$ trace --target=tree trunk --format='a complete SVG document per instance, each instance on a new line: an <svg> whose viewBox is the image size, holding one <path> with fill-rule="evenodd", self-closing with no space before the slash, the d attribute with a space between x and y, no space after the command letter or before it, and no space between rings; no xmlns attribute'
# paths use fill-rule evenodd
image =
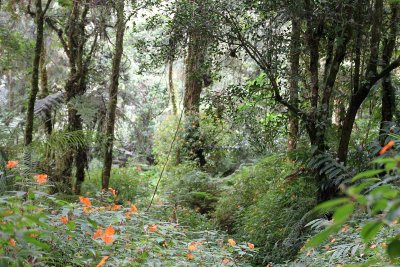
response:
<svg viewBox="0 0 400 267"><path fill-rule="evenodd" d="M200 105L200 98L203 86L203 80L204 66L206 47L206 40L199 33L191 31L193 32L189 32L188 51L186 62L185 85L184 103L185 121L185 139L189 157L193 160L197 160L200 166L204 166L206 163L203 146L200 139L199 127L200 127L199 109Z"/></svg>
<svg viewBox="0 0 400 267"><path fill-rule="evenodd" d="M43 38L43 32L44 16L42 8L42 4L41 0L36 0L35 3L36 11L36 15L35 20L37 28L35 49L33 62L33 66L31 82L31 89L29 98L27 114L26 119L26 125L24 138L25 142L25 146L29 146L32 142L33 136L34 107L39 88L39 67Z"/></svg>
<svg viewBox="0 0 400 267"><path fill-rule="evenodd" d="M300 48L300 35L301 27L299 19L295 16L292 20L292 28L290 50L290 93L290 97L289 101L294 107L298 108L298 90L299 70ZM297 146L297 142L299 127L299 120L297 115L290 111L289 112L288 135L288 152L295 150Z"/></svg>
<svg viewBox="0 0 400 267"><path fill-rule="evenodd" d="M7 96L8 102L8 109L9 111L13 111L14 109L14 87L12 71L11 69L9 70L8 71L8 75L7 79L8 85L8 98Z"/></svg>
<svg viewBox="0 0 400 267"><path fill-rule="evenodd" d="M42 46L40 60L40 68L39 66L40 72L40 87L39 98L44 98L49 95L48 83L48 79L46 63L46 55L45 40L43 37ZM52 127L51 112L47 111L45 115L45 130L48 135L51 135L52 131Z"/></svg>
<svg viewBox="0 0 400 267"><path fill-rule="evenodd" d="M387 135L388 128L390 127L392 122L396 106L395 99L395 89L392 84L391 77L390 73L382 78L382 113L380 128L380 139L381 145L384 145ZM396 43L396 38L398 30L399 14L399 4L392 4L392 17L389 23L389 34L385 38L383 46L382 61L382 66L385 67L389 65L391 60Z"/></svg>
<svg viewBox="0 0 400 267"><path fill-rule="evenodd" d="M374 11L372 15L373 23L371 28L370 51L370 56L365 75L365 80L362 86L352 95L349 106L347 110L343 125L342 131L337 152L338 156L339 162L346 162L352 130L357 113L361 105L368 95L372 86L376 83L375 78L377 75L377 66L379 55L379 47L381 36L382 20L383 4L383 0L376 0L374 6Z"/></svg>
<svg viewBox="0 0 400 267"><path fill-rule="evenodd" d="M88 36L84 29L87 22L87 16L90 6L88 0L84 1L74 1L69 18L64 30L58 28L51 20L45 19L49 26L57 33L64 50L68 57L69 61L69 75L65 86L66 98L68 105L68 121L67 132L75 132L80 134L79 139L84 140L83 126L82 121L76 109L68 102L73 98L84 94L86 90L87 84L88 67L97 44L97 35L96 33L89 52L85 55L85 48ZM79 195L81 185L84 180L85 168L87 165L87 146L80 144L70 144L67 150L62 152L57 163L56 172L54 176L55 180L68 186L67 192L72 191ZM72 187L72 170L74 162L76 169L76 181L75 188Z"/></svg>
<svg viewBox="0 0 400 267"><path fill-rule="evenodd" d="M114 132L116 113L119 80L120 68L123 51L123 42L125 27L124 4L124 0L119 0L116 2L117 20L117 28L115 49L115 53L113 59L112 66L111 83L109 91L109 103L107 113L106 139L104 151L104 163L102 177L102 189L108 189L112 164L112 155L114 136Z"/></svg>
<svg viewBox="0 0 400 267"><path fill-rule="evenodd" d="M177 110L176 97L174 85L173 78L173 61L171 58L168 63L168 78L169 88L170 98L172 106L173 114L175 117L177 114Z"/></svg>

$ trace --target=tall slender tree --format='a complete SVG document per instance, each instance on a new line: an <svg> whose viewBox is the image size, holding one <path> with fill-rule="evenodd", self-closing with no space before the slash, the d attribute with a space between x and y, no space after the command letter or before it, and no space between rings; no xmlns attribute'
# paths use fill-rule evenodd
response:
<svg viewBox="0 0 400 267"><path fill-rule="evenodd" d="M29 97L26 119L25 133L24 140L25 146L29 146L32 142L33 138L34 108L37 95L39 91L39 81L40 61L42 49L42 45L44 36L44 18L45 14L51 3L51 0L48 0L46 5L44 9L43 9L41 0L35 0L35 13L36 35L35 47L34 54L32 72L31 85L31 89ZM30 9L30 5L29 3L28 9Z"/></svg>
<svg viewBox="0 0 400 267"><path fill-rule="evenodd" d="M126 24L125 20L124 9L124 0L117 0L115 3L115 7L117 15L116 30L116 35L115 48L112 62L112 66L111 81L109 89L109 100L107 112L106 133L106 140L104 150L104 158L103 163L104 163L102 175L102 189L108 189L109 185L112 162L114 135L115 124L116 116L116 111L118 99L118 95L119 79L121 63L123 52L123 43Z"/></svg>
<svg viewBox="0 0 400 267"><path fill-rule="evenodd" d="M293 15L291 32L290 57L290 102L294 107L298 108L298 97L299 91L298 87L299 79L300 55L300 47L301 43L300 41L301 27L299 18L295 15ZM293 112L289 111L288 136L288 152L292 151L296 148L299 129L299 120L297 116Z"/></svg>

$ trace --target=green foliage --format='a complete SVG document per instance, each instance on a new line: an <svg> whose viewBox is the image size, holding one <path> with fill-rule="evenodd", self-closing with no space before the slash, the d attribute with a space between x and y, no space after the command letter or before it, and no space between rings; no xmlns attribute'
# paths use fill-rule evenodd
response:
<svg viewBox="0 0 400 267"><path fill-rule="evenodd" d="M241 144L238 144L238 139L235 133L232 133L228 127L221 121L215 121L211 116L203 115L200 121L200 127L196 130L195 137L191 136L195 143L194 146L202 148L207 162L203 169L206 172L215 175L219 175L234 170L237 164L245 160L251 156ZM187 148L186 142L192 142L187 137L187 130L185 126L190 127L184 122L179 123L179 118L174 116L170 116L159 125L154 137L154 147L153 151L156 157L156 162L161 166L165 165L169 153L169 160L167 166L167 170L186 160L190 160L191 156ZM170 152L171 145L175 136L175 132L177 136Z"/></svg>
<svg viewBox="0 0 400 267"><path fill-rule="evenodd" d="M174 203L188 207L189 207L201 213L207 213L212 210L221 192L220 185L222 180L218 177L213 177L208 173L198 170L195 162L185 162L170 170L166 175L162 183L163 185L163 190L168 193L170 200Z"/></svg>
<svg viewBox="0 0 400 267"><path fill-rule="evenodd" d="M398 179L398 168L400 160L399 156L392 158L378 158L372 162L377 168L365 171L353 177L353 185L346 190L346 196L338 200L333 200L319 205L315 210L325 210L328 208L334 209L332 224L313 237L308 243L308 247L313 247L325 241L330 235L334 234L353 216L355 207L368 211L362 225L359 235L364 243L368 246L380 236L384 232L388 229L394 229L388 234L384 235L385 247L387 247L387 255L386 259L382 254L375 255L371 255L370 260L374 260L381 261L383 257L386 262L390 259L394 263L399 263L398 245L399 243L397 221L399 218L399 202L398 198L400 191L399 187L391 183ZM382 176L386 172L387 174Z"/></svg>
<svg viewBox="0 0 400 267"><path fill-rule="evenodd" d="M226 237L215 231L205 231L191 232L185 227L153 218L151 214L124 206L110 206L105 200L113 196L103 193L94 198L82 200L80 204L67 202L59 200L41 190L41 186L36 185L34 189L27 192L18 192L1 197L0 219L1 251L2 255L1 264L8 266L94 266L99 263L104 256L108 256L105 266L209 266L218 264L225 260L237 266L247 266L246 261L252 258L255 251L244 243L227 244ZM104 233L106 227L113 228L113 233L107 239ZM94 235L101 230L100 238Z"/></svg>
<svg viewBox="0 0 400 267"><path fill-rule="evenodd" d="M146 167L145 171L141 165L136 166L130 166L118 168L113 168L111 172L110 187L117 191L118 197L121 201L130 201L134 203L146 205L148 203L140 203L143 201L147 201L147 199L151 193L151 183L156 174L154 169ZM87 178L82 185L82 192L91 195L96 195L99 191L101 187L101 182L102 168L98 167L94 167L89 173Z"/></svg>
<svg viewBox="0 0 400 267"><path fill-rule="evenodd" d="M16 31L7 29L2 25L0 25L0 47L2 51L2 55L0 58L0 70L4 69L7 70L12 68L16 68L17 63L24 59L33 52L34 42L30 39L26 38L21 32Z"/></svg>
<svg viewBox="0 0 400 267"><path fill-rule="evenodd" d="M289 252L282 248L281 244L288 235L297 221L308 211L312 208L315 203L315 196L316 188L312 178L299 173L289 176L290 171L294 171L296 166L283 157L279 156L271 156L262 160L255 165L250 167L244 167L233 176L229 182L225 192L219 201L214 215L216 219L221 226L254 243L262 249L259 257L265 257L266 261L280 262L292 256Z"/></svg>
<svg viewBox="0 0 400 267"><path fill-rule="evenodd" d="M336 266L340 265L349 266L394 266L387 256L388 242L388 237L400 234L400 228L398 224L392 224L381 228L374 238L370 239L368 243L364 243L362 236L361 229L369 228L369 216L363 212L356 211L353 215L344 225L336 229L326 236L327 241L312 248L303 247L295 261L285 264L276 265L280 267L287 266ZM320 220L309 225L314 229L313 234L317 234L325 227L331 228L334 222L326 220Z"/></svg>

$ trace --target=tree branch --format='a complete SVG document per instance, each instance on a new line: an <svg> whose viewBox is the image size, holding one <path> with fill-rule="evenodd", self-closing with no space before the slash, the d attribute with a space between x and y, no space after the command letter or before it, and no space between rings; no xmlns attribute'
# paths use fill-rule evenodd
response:
<svg viewBox="0 0 400 267"><path fill-rule="evenodd" d="M60 41L62 45L64 50L68 57L70 57L70 52L67 44L64 38L64 33L62 29L57 27L54 22L51 18L47 17L46 16L45 21L50 28L56 32Z"/></svg>

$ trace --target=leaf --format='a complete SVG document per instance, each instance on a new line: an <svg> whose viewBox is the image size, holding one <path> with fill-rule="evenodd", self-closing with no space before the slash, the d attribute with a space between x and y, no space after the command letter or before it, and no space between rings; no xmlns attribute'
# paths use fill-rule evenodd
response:
<svg viewBox="0 0 400 267"><path fill-rule="evenodd" d="M335 207L345 203L349 202L349 199L347 198L337 198L339 199L335 199L327 201L326 201L318 205L313 209L316 211L326 211L331 210Z"/></svg>
<svg viewBox="0 0 400 267"><path fill-rule="evenodd" d="M375 222L370 222L365 225L364 226L361 231L361 237L363 238L364 242L367 242L373 239L379 231L382 226L383 226L383 222L381 221L373 221Z"/></svg>
<svg viewBox="0 0 400 267"><path fill-rule="evenodd" d="M325 241L331 234L337 231L341 227L338 225L334 225L322 231L316 235L311 238L306 244L306 246L307 248L314 247Z"/></svg>
<svg viewBox="0 0 400 267"><path fill-rule="evenodd" d="M353 212L354 208L354 203L348 203L336 209L336 210L333 216L334 222L340 224L345 222L350 216Z"/></svg>
<svg viewBox="0 0 400 267"><path fill-rule="evenodd" d="M49 245L38 240L34 238L28 236L24 236L23 239L29 243L30 243L36 246L46 250L49 250L50 246Z"/></svg>
<svg viewBox="0 0 400 267"><path fill-rule="evenodd" d="M71 221L69 221L67 225L68 229L72 231L75 230L76 226L75 222Z"/></svg>
<svg viewBox="0 0 400 267"><path fill-rule="evenodd" d="M400 240L397 239L393 241L388 245L387 252L391 260L395 260L396 258L400 257Z"/></svg>
<svg viewBox="0 0 400 267"><path fill-rule="evenodd" d="M378 169L376 170L370 170L362 172L353 177L352 182L354 182L362 178L364 178L376 176L376 175L381 173L384 172L384 169Z"/></svg>
<svg viewBox="0 0 400 267"><path fill-rule="evenodd" d="M98 226L97 222L89 218L87 218L87 220L94 228L98 228Z"/></svg>

